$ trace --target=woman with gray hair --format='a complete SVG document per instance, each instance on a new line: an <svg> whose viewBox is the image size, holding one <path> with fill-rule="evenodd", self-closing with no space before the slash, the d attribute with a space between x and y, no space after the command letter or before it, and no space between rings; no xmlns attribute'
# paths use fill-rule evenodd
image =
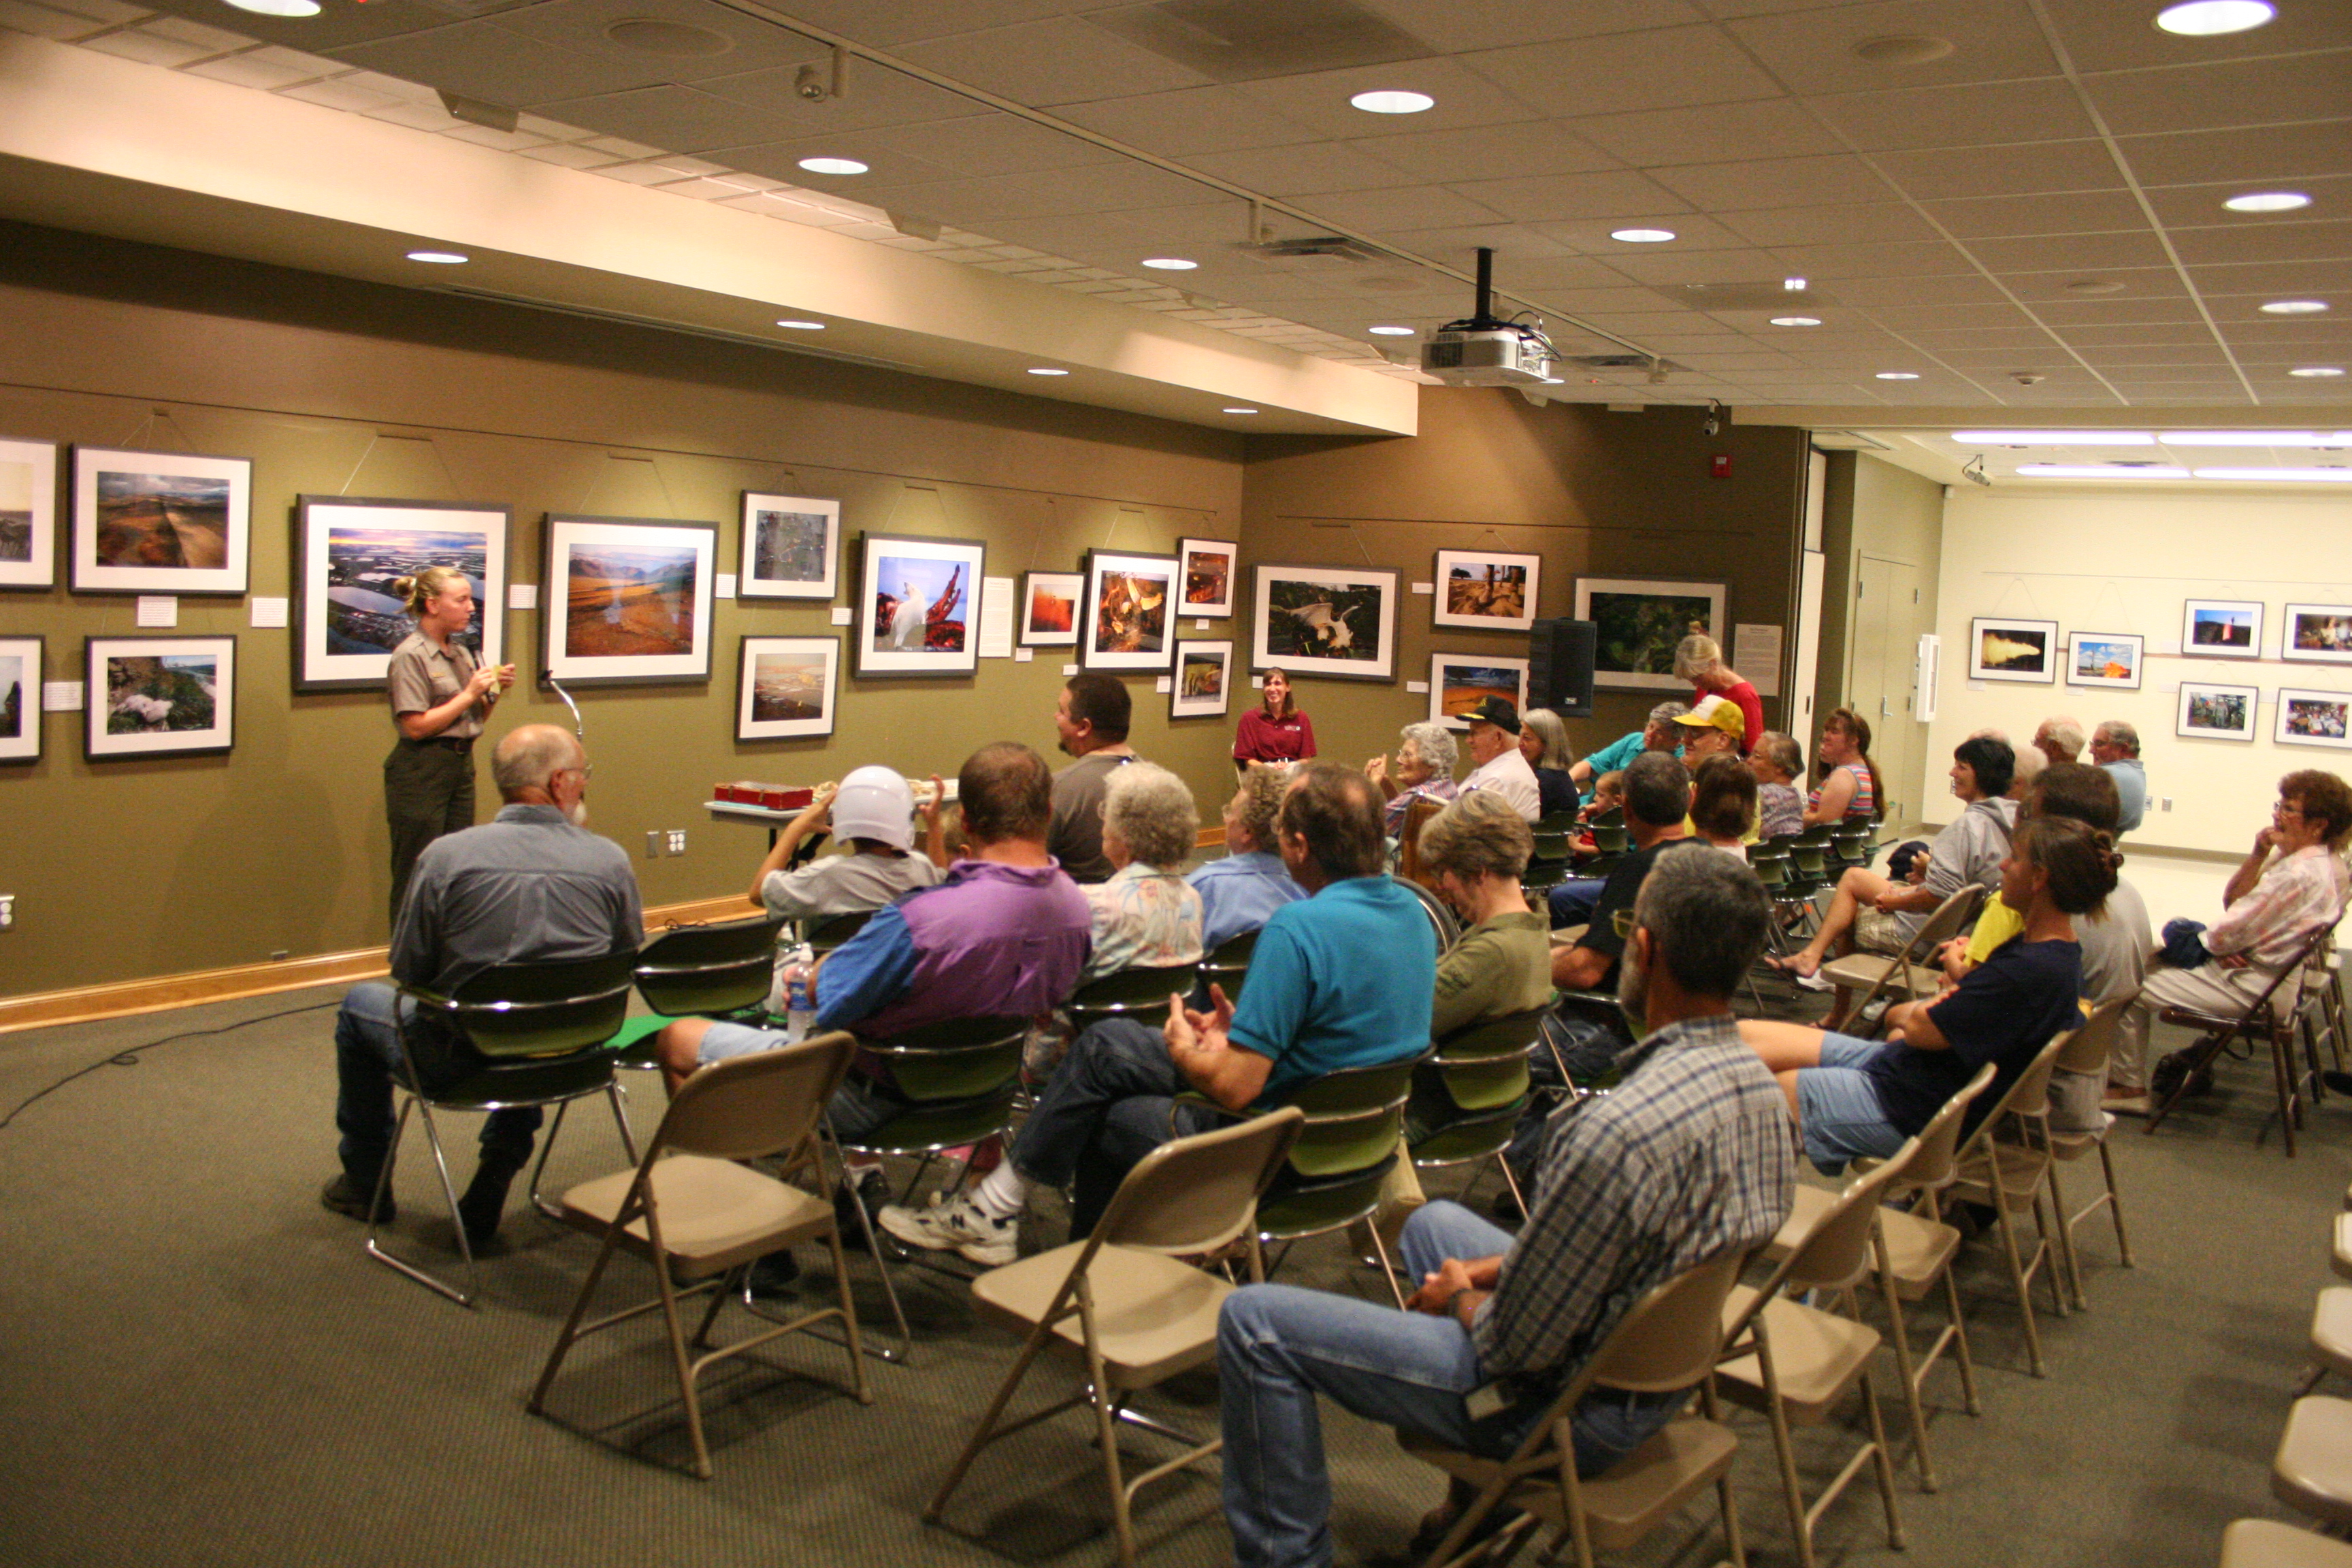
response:
<svg viewBox="0 0 2352 1568"><path fill-rule="evenodd" d="M1552 995L1548 921L1527 906L1520 881L1532 851L1532 831L1518 812L1490 792L1475 792L1454 800L1424 826L1420 839L1422 869L1433 889L1464 919L1464 935L1438 961L1431 1029L1438 1039L1475 1023L1543 1006Z"/></svg>
<svg viewBox="0 0 2352 1568"><path fill-rule="evenodd" d="M1622 771L1644 751L1666 752L1679 758L1682 751L1680 728L1675 721L1691 710L1690 705L1674 700L1658 703L1649 711L1643 729L1624 735L1570 766L1570 778L1581 788L1603 773Z"/></svg>
<svg viewBox="0 0 2352 1568"><path fill-rule="evenodd" d="M1452 774L1459 755L1454 735L1443 725L1430 721L1403 725L1392 773L1386 754L1371 758L1363 770L1387 799L1384 816L1384 832L1392 838L1400 832L1413 800L1423 797L1450 803L1459 792Z"/></svg>
<svg viewBox="0 0 2352 1568"><path fill-rule="evenodd" d="M1581 803L1577 783L1569 771L1575 758L1560 715L1547 708L1529 708L1521 716L1520 751L1535 773L1538 788L1540 818L1576 812Z"/></svg>
<svg viewBox="0 0 2352 1568"><path fill-rule="evenodd" d="M1169 769L1138 761L1113 771L1108 783L1104 813L1103 849L1116 870L1106 882L1082 887L1091 909L1091 951L1079 984L1131 967L1160 967L1195 963L1203 955L1202 897L1183 879L1183 868L1195 847L1200 819L1189 788Z"/></svg>
<svg viewBox="0 0 2352 1568"><path fill-rule="evenodd" d="M1721 696L1740 707L1746 725L1739 747L1742 757L1749 753L1764 731L1764 716L1759 696L1752 683L1725 663L1719 644L1706 634L1694 634L1682 639L1675 651L1674 672L1676 678L1692 681L1695 689L1694 703L1711 694Z"/></svg>

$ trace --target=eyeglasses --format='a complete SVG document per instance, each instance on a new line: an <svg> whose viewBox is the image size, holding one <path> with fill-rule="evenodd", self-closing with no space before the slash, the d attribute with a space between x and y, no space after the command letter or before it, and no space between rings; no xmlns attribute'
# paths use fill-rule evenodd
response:
<svg viewBox="0 0 2352 1568"><path fill-rule="evenodd" d="M1633 911L1629 909L1615 911L1612 918L1612 929L1620 940L1629 940L1635 925Z"/></svg>
<svg viewBox="0 0 2352 1568"><path fill-rule="evenodd" d="M2305 815L2302 807L2296 803L2283 799L2274 805L2273 811L2275 815L2294 815L2299 816Z"/></svg>

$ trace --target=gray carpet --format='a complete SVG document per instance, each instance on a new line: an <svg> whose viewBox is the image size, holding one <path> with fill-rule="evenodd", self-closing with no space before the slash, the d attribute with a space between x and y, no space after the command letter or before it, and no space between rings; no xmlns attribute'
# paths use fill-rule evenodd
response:
<svg viewBox="0 0 2352 1568"><path fill-rule="evenodd" d="M0 1483L0 1557L14 1565L522 1561L538 1564L776 1563L1099 1564L1111 1562L1107 1508L1079 1416L1032 1429L984 1456L941 1530L922 1526L919 1510L1013 1352L1010 1337L975 1323L956 1280L918 1275L919 1368L869 1364L877 1403L863 1409L843 1396L840 1352L791 1341L717 1382L710 1403L717 1479L693 1480L655 1331L619 1330L577 1352L542 1421L522 1406L593 1244L518 1212L479 1311L460 1310L363 1258L357 1225L321 1210L314 1192L333 1169L328 991L19 1035L0 1042L0 1108L129 1046L320 1003L320 1009L173 1043L61 1087L0 1128L0 1398L9 1414ZM1978 1242L1966 1274L1985 1414L1966 1416L1948 1372L1933 1383L1939 1494L1900 1493L1911 1550L1892 1557L1866 1479L1822 1522L1824 1561L1943 1565L2209 1564L2231 1518L2286 1514L2268 1499L2267 1463L2300 1371L2313 1293L2327 1282L2328 1228L2345 1191L2352 1106L2319 1107L2298 1161L2263 1142L2268 1071L2231 1064L2215 1094L2150 1139L2128 1123L2116 1152L2140 1267L2122 1270L2103 1225L2084 1227L2090 1311L2043 1324L2052 1377L2025 1376L2014 1306ZM1340 1563L1387 1561L1441 1489L1381 1431L1328 1412ZM1150 1561L1171 1566L1230 1561L1212 1469L1147 1492L1139 1521ZM1761 1420L1741 1414L1743 1517L1759 1562L1794 1560ZM573 1116L555 1156L554 1185L621 1163L609 1118ZM423 1159L401 1167L402 1242L446 1258ZM1380 1289L1328 1241L1302 1246L1284 1278L1360 1293ZM1634 1555L1641 1563L1711 1563L1721 1543L1699 1514ZM1203 1429L1213 1424L1214 1378L1204 1373L1165 1394L1153 1407ZM1847 1436L1836 1426L1799 1433L1812 1479L1836 1468ZM649 1130L659 1091L640 1079L633 1115ZM646 1283L641 1267L623 1266L614 1293ZM1137 1433L1129 1451L1149 1463L1163 1450ZM1031 1225L1048 1243L1061 1239L1057 1215ZM459 1181L472 1162L469 1127L459 1132ZM1068 1386L1058 1369L1031 1384L1042 1394Z"/></svg>

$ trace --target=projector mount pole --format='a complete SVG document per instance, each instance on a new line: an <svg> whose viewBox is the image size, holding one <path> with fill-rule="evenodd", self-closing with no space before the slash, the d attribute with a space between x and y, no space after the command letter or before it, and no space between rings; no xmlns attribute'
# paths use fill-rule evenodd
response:
<svg viewBox="0 0 2352 1568"><path fill-rule="evenodd" d="M1472 328L1480 331L1493 330L1505 325L1492 315L1492 286L1494 250L1489 247L1478 247L1475 253L1476 261L1475 300Z"/></svg>

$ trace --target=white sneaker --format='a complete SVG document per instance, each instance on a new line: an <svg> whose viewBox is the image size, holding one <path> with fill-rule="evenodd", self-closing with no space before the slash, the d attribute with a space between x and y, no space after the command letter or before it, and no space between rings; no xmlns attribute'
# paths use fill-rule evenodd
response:
<svg viewBox="0 0 2352 1568"><path fill-rule="evenodd" d="M1816 973L1812 974L1793 975L1794 983L1801 987L1816 992L1829 992L1835 989L1833 983Z"/></svg>
<svg viewBox="0 0 2352 1568"><path fill-rule="evenodd" d="M900 1205L887 1205L876 1218L882 1229L906 1244L929 1250L953 1251L970 1260L991 1268L1013 1263L1018 1257L1019 1221L1017 1217L992 1218L984 1215L971 1197L961 1194L952 1197L936 1194L929 1206L919 1211Z"/></svg>

